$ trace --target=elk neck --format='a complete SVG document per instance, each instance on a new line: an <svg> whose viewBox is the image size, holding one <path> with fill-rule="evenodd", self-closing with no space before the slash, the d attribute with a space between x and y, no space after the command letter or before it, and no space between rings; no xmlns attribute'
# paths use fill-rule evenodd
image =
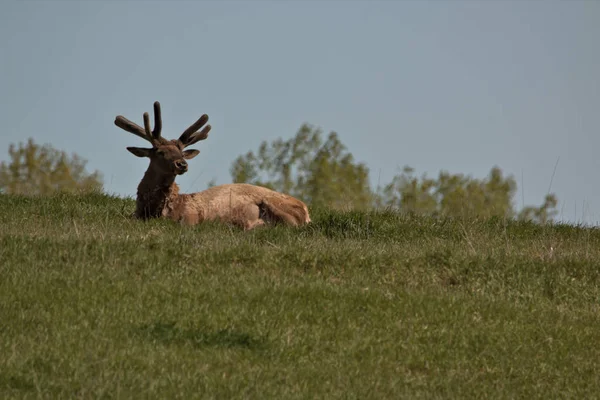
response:
<svg viewBox="0 0 600 400"><path fill-rule="evenodd" d="M138 186L136 204L136 217L144 219L151 218L155 218L163 216L168 216L170 210L172 209L179 197L179 188L175 181L176 174L158 171L151 162L143 178Z"/></svg>

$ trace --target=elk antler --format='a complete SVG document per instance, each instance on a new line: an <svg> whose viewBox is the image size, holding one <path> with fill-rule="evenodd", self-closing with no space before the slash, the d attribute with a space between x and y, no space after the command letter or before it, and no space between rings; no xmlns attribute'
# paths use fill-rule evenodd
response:
<svg viewBox="0 0 600 400"><path fill-rule="evenodd" d="M126 131L134 134L146 140L150 141L150 138L146 137L146 132L140 126L121 115L118 115L114 121L115 125Z"/></svg>
<svg viewBox="0 0 600 400"><path fill-rule="evenodd" d="M154 118L155 120L154 129L152 132L153 137L157 140L160 140L161 137L162 125L161 110L159 101L155 101L154 106Z"/></svg>
<svg viewBox="0 0 600 400"><path fill-rule="evenodd" d="M195 143L199 141L204 140L208 137L208 134L212 127L209 125L204 126L208 121L209 118L207 114L203 114L198 120L185 130L179 138L178 141L180 148L182 149ZM205 127L201 131L197 131L203 126Z"/></svg>
<svg viewBox="0 0 600 400"><path fill-rule="evenodd" d="M155 125L154 130L150 131L150 125L149 116L146 111L143 116L144 122L144 128L143 128L121 115L117 116L114 121L115 125L126 131L132 133L153 144L153 146L165 142L165 139L161 137L162 123L160 104L157 100L154 104L154 113Z"/></svg>

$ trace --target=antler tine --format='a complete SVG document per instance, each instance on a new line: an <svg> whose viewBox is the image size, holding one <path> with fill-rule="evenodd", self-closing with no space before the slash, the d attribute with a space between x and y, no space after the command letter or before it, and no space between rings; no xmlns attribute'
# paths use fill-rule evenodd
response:
<svg viewBox="0 0 600 400"><path fill-rule="evenodd" d="M145 140L151 141L149 137L146 134L145 130L140 126L121 115L120 115L115 118L115 125L126 131L136 135L140 137Z"/></svg>
<svg viewBox="0 0 600 400"><path fill-rule="evenodd" d="M146 136L151 140L153 139L153 136L151 131L150 124L149 114L146 112L144 112L143 117L145 132Z"/></svg>
<svg viewBox="0 0 600 400"><path fill-rule="evenodd" d="M207 114L203 114L198 120L185 130L181 136L180 135L179 141L186 146L190 144L190 140L196 131L200 128L207 123L209 118Z"/></svg>
<svg viewBox="0 0 600 400"><path fill-rule="evenodd" d="M161 136L162 126L162 121L160 104L157 100L154 104L154 119L155 121L154 125L154 129L152 132L154 139L159 140Z"/></svg>
<svg viewBox="0 0 600 400"><path fill-rule="evenodd" d="M186 147L191 145L194 144L199 141L204 140L207 138L209 133L211 129L211 125L206 125L200 132L196 132L185 144Z"/></svg>

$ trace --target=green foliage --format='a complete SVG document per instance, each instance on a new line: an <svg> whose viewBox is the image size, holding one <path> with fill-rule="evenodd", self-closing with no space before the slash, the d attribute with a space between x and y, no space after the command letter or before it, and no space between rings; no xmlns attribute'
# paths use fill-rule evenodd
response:
<svg viewBox="0 0 600 400"><path fill-rule="evenodd" d="M231 173L234 183L250 183L265 186L297 197L314 206L325 206L335 209L365 209L372 205L372 193L369 185L368 168L362 163L357 163L341 142L336 132L331 132L324 140L320 129L304 124L293 138L286 141L278 139L270 143L262 142L256 155L251 151L235 160L231 168Z"/></svg>
<svg viewBox="0 0 600 400"><path fill-rule="evenodd" d="M542 225L503 218L475 219L430 217L387 211L338 211L315 207L312 224L299 229L281 227L245 232L214 223L188 228L167 220L140 221L129 218L135 201L97 194L83 196L57 194L38 198L0 195L0 398L187 398L268 399L359 398L363 399L428 398L495 399L594 398L600 391L600 339L598 303L600 296L600 230L555 224Z"/></svg>
<svg viewBox="0 0 600 400"><path fill-rule="evenodd" d="M425 214L435 214L438 210L438 200L432 192L435 188L436 182L423 175L421 179L413 175L414 170L411 167L405 166L401 174L394 176L391 182L384 186L383 190L378 199L378 205L401 210L408 213Z"/></svg>
<svg viewBox="0 0 600 400"><path fill-rule="evenodd" d="M0 192L11 194L38 195L45 195L60 191L69 192L90 192L102 190L102 183L101 174L97 171L91 174L87 173L85 169L86 161L76 154L68 156L66 152L58 150L47 144L42 146L38 145L30 138L26 144L20 143L17 148L13 143L9 148L10 162L0 162Z"/></svg>
<svg viewBox="0 0 600 400"><path fill-rule="evenodd" d="M548 194L541 206L528 206L517 213L513 206L513 199L517 189L516 180L511 176L504 176L500 168L494 166L487 177L482 180L461 174L451 174L445 171L440 172L437 180L429 178L425 175L420 178L414 176L413 169L407 166L403 170L401 174L395 176L391 182L383 188L378 200L379 205L411 213L448 216L458 218L489 218L493 217L512 218L544 224L550 222L557 213L557 200L555 194Z"/></svg>
<svg viewBox="0 0 600 400"><path fill-rule="evenodd" d="M332 131L324 143L320 131L304 123L294 138L287 141L278 138L270 144L262 142L257 153L251 151L235 160L231 168L233 182L246 182L264 186L296 196L314 207L328 207L334 209L350 209L361 210L384 207L415 214L487 218L491 217L514 218L546 224L556 215L557 198L550 193L540 207L528 206L517 214L512 201L518 187L513 176L504 176L500 168L494 166L486 178L479 179L461 174L451 174L445 171L440 172L437 179L415 176L412 168L407 166L387 184L373 192L369 185L369 170L364 164L355 162L352 155L341 142L337 134Z"/></svg>
<svg viewBox="0 0 600 400"><path fill-rule="evenodd" d="M558 203L557 197L553 194L546 195L544 203L541 206L537 207L528 206L523 208L519 214L519 219L527 221L533 221L541 223L546 223L553 220L557 213L558 212L556 208Z"/></svg>
<svg viewBox="0 0 600 400"><path fill-rule="evenodd" d="M514 216L512 205L512 199L516 190L515 180L511 177L503 177L502 171L496 167L492 168L488 177L482 180L459 174L451 174L445 171L441 171L437 180L431 179L424 176L420 179L413 175L413 170L409 167L405 167L402 173L394 177L391 183L385 186L383 190L382 200L383 206L399 208L408 212L432 214L440 214L453 217L479 217L483 218L496 217L503 217L510 218Z"/></svg>

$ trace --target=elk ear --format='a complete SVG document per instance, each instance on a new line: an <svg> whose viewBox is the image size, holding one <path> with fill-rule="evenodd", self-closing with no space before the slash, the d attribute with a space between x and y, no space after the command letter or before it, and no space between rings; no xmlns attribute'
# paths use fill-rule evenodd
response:
<svg viewBox="0 0 600 400"><path fill-rule="evenodd" d="M150 157L151 154L153 150L152 148L147 148L131 147L127 147L127 150L138 157Z"/></svg>
<svg viewBox="0 0 600 400"><path fill-rule="evenodd" d="M193 149L188 149L190 150L185 150L183 153L183 157L186 159L191 159L198 155L200 152L199 150Z"/></svg>

